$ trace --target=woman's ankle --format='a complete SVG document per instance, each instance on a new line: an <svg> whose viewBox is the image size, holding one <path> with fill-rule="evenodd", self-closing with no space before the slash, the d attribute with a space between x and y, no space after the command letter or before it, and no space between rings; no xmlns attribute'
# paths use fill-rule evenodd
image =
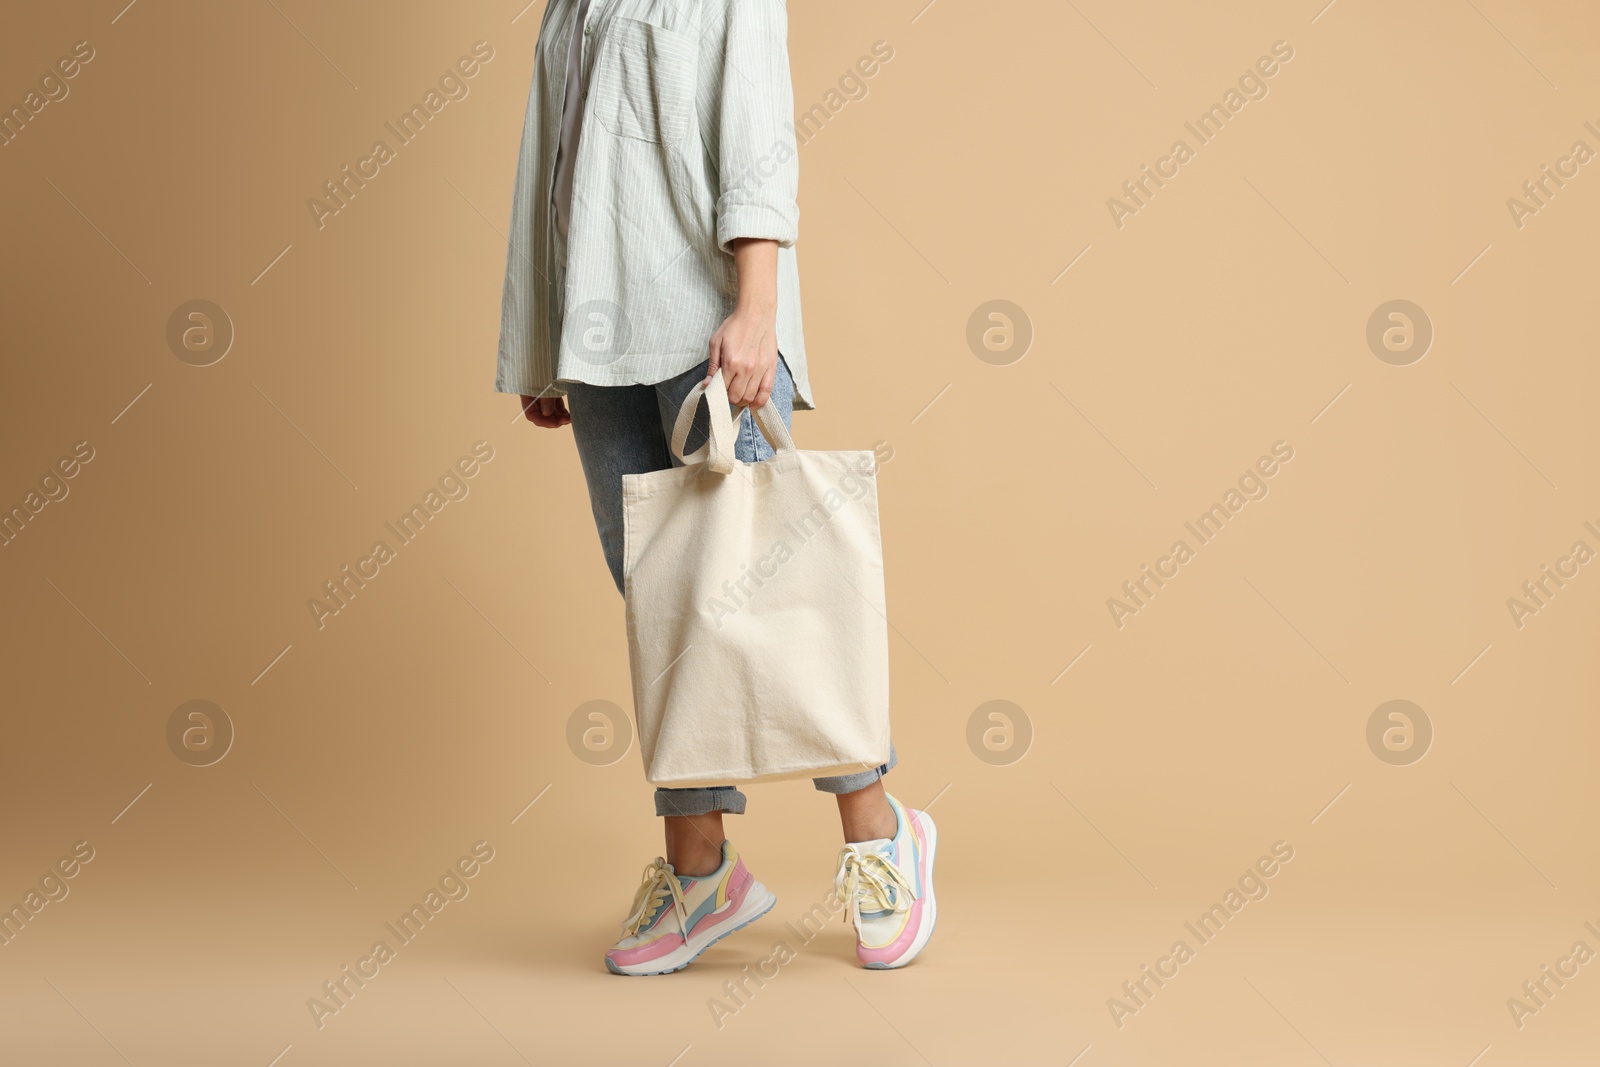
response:
<svg viewBox="0 0 1600 1067"><path fill-rule="evenodd" d="M889 802L880 780L856 792L836 795L844 838L848 844L894 837L898 829L898 817Z"/></svg>
<svg viewBox="0 0 1600 1067"><path fill-rule="evenodd" d="M722 813L718 811L702 815L686 816L668 816L663 819L666 845L666 858L678 875L691 877L702 877L716 872L723 863L723 845L726 839L722 821Z"/></svg>

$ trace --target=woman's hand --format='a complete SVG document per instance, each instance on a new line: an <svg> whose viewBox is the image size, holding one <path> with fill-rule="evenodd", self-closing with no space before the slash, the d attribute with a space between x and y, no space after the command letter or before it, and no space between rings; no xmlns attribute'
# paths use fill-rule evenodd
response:
<svg viewBox="0 0 1600 1067"><path fill-rule="evenodd" d="M539 398L523 395L521 398L525 417L536 425L545 428L559 428L570 423L571 419L563 398L558 396Z"/></svg>
<svg viewBox="0 0 1600 1067"><path fill-rule="evenodd" d="M730 402L736 405L758 408L766 403L774 384L778 354L776 342L775 308L747 308L739 307L726 319L711 340L707 381L722 370Z"/></svg>
<svg viewBox="0 0 1600 1067"><path fill-rule="evenodd" d="M767 402L774 384L778 357L776 329L776 289L777 241L742 237L732 243L739 284L737 305L710 340L707 382L721 369L730 401L735 405L759 408Z"/></svg>

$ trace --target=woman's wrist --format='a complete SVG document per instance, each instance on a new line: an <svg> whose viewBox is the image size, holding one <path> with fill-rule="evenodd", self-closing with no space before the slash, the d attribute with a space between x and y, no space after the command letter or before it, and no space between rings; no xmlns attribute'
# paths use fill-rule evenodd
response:
<svg viewBox="0 0 1600 1067"><path fill-rule="evenodd" d="M769 318L775 316L777 300L777 242L769 239L739 238L731 242L738 280L738 289L735 311L741 314L759 314Z"/></svg>
<svg viewBox="0 0 1600 1067"><path fill-rule="evenodd" d="M736 313L755 315L776 316L777 296L775 289L770 290L741 287L734 309Z"/></svg>

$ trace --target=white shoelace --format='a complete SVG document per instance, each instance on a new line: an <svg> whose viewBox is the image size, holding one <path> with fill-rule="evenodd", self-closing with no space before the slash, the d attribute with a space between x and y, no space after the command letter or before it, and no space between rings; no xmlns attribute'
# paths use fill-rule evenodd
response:
<svg viewBox="0 0 1600 1067"><path fill-rule="evenodd" d="M627 937L634 935L661 902L670 896L680 920L680 928L687 930L688 911L679 881L664 858L658 856L644 869L640 886L636 892L631 913L622 925L622 936Z"/></svg>
<svg viewBox="0 0 1600 1067"><path fill-rule="evenodd" d="M859 931L861 904L864 898L881 906L881 910L896 912L908 909L915 895L907 878L897 865L879 853L854 844L847 844L841 849L835 881L835 889L841 900L849 903L846 916ZM890 892L898 886L898 892Z"/></svg>

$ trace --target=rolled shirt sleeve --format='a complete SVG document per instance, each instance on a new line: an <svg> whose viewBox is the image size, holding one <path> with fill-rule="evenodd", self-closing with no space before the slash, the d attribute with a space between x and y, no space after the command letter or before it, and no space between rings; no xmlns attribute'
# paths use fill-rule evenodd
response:
<svg viewBox="0 0 1600 1067"><path fill-rule="evenodd" d="M716 133L719 190L715 208L718 244L730 254L732 241L739 238L772 239L785 248L792 248L798 236L798 162L793 120L793 94L787 48L787 12L782 0L723 0L718 18L723 28L721 52L712 59L721 78L712 95L711 127Z"/></svg>

